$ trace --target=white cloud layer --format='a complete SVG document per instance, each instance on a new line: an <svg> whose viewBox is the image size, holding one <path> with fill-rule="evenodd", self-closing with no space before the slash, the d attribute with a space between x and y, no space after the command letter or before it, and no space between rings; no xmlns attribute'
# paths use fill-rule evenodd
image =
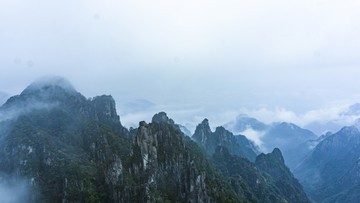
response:
<svg viewBox="0 0 360 203"><path fill-rule="evenodd" d="M139 119L151 119L151 115L159 111L167 111L176 120L193 127L206 116L216 126L234 118L244 107L245 112L266 122L286 120L304 126L315 120L338 119L338 107L327 107L329 102L343 100L355 102L360 101L359 87L360 63L358 55L360 51L360 11L360 2L353 0L336 1L332 0L273 0L231 0L225 1L215 0L181 1L155 0L151 1L139 0L81 0L77 1L69 0L56 1L40 0L31 1L15 0L1 0L0 5L0 46L0 90L12 95L20 93L23 88L36 79L45 75L58 75L67 77L79 91L90 97L102 94L112 94L117 101L123 122L129 125ZM155 106L131 112L122 105L141 99L151 101ZM353 118L340 115L340 121Z"/></svg>

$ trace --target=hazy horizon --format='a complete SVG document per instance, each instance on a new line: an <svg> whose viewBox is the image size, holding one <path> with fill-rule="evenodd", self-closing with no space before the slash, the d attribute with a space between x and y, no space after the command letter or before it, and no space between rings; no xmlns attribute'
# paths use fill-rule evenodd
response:
<svg viewBox="0 0 360 203"><path fill-rule="evenodd" d="M34 80L47 75L58 75L68 78L81 93L88 97L109 93L115 98L122 123L128 127L137 125L140 120L150 120L154 112L165 111L177 122L185 125L192 130L205 117L209 119L212 128L235 119L238 114L245 113L266 123L277 121L292 122L303 127L312 122L336 121L345 125L355 118L341 115L350 105L360 101L360 92L356 89L360 84L359 75L360 27L358 23L360 3L352 0L340 1L264 1L150 1L71 1L51 2L43 0L28 2L17 0L5 0L0 2L0 22L3 30L0 34L0 90L10 95L18 94Z"/></svg>

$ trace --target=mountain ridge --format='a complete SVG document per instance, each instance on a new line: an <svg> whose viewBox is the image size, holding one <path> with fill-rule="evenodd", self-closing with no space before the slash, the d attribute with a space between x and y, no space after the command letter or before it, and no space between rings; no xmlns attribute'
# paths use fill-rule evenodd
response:
<svg viewBox="0 0 360 203"><path fill-rule="evenodd" d="M328 135L324 138L302 162L293 172L297 176L304 186L305 191L316 201L332 202L332 199L346 198L347 192L355 188L360 179L357 172L358 158L360 155L360 133L356 127L352 126L346 126L336 133ZM359 199L360 195L355 198Z"/></svg>
<svg viewBox="0 0 360 203"><path fill-rule="evenodd" d="M254 167L246 167L236 173L253 174L262 179L269 178L268 182L252 182L239 176L230 176L219 169L232 166L216 161L210 156L197 144L181 132L179 126L163 112L154 115L153 123L139 122L139 128L129 130L122 126L116 110L115 100L109 95L98 96L88 100L78 92L70 92L61 85L42 85L38 88L13 97L0 108L0 113L18 110L16 115L0 122L0 181L7 177L24 180L31 191L26 202L172 202L257 202L262 199L269 203L273 198L282 202L289 201L285 193L280 191L270 174L263 172L256 173ZM235 136L223 127L218 127L214 133L220 137L224 136L236 141ZM230 154L224 157L255 166L252 162ZM291 195L308 201L306 196L300 191L292 190ZM203 123L205 131L198 132L211 133L208 120L204 119ZM256 185L263 188L264 193L258 193ZM38 108L28 109L35 103L40 104ZM290 180L289 185L296 187Z"/></svg>

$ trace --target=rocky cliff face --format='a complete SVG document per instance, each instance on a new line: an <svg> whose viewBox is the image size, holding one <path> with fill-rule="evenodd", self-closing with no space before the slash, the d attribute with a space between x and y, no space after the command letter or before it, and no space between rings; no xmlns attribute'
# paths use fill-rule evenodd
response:
<svg viewBox="0 0 360 203"><path fill-rule="evenodd" d="M309 201L302 187L298 181L286 166L281 151L276 147L271 153L267 154L260 154L256 159L255 163L257 167L263 171L271 176L274 182L274 184L279 190L282 195L286 198L288 202L309 202Z"/></svg>
<svg viewBox="0 0 360 203"><path fill-rule="evenodd" d="M175 124L175 122L170 118L169 118L165 112L160 112L156 114L152 117L152 123L159 123L163 122L176 127Z"/></svg>
<svg viewBox="0 0 360 203"><path fill-rule="evenodd" d="M37 197L29 197L28 202L54 201L59 202L90 202L94 201L111 202L151 202L171 200L178 201L201 202L215 202L208 195L205 181L206 175L204 170L199 170L198 164L191 158L191 154L185 149L180 131L174 128L174 122L164 122L149 124L142 122L137 130L133 130L136 135L134 141L126 129L122 127L118 116L116 112L115 103L111 96L101 96L91 99L87 99L73 89L64 89L72 86L63 84L46 84L42 82L26 88L21 95L13 97L1 108L0 113L12 113L16 109L16 115L3 122L1 126L0 174L26 179L30 187L40 191Z"/></svg>
<svg viewBox="0 0 360 203"><path fill-rule="evenodd" d="M111 95L107 95L109 96L104 95L102 96L98 96L92 99L91 102L95 110L95 114L98 119L99 120L103 122L109 121L108 122L120 123L120 119L116 111L115 102Z"/></svg>
<svg viewBox="0 0 360 203"><path fill-rule="evenodd" d="M0 126L1 139L0 144L0 173L16 179L23 179L33 188L39 191L40 195L33 197L27 201L43 202L78 201L82 202L111 199L111 195L116 201L115 191L113 185L119 184L122 165L122 161L130 152L131 141L128 137L128 131L121 125L117 116L113 99L109 96L97 97L90 101L73 89L71 85L63 82L58 83L40 81L31 85L20 94L9 99L0 109L0 114L5 116Z"/></svg>
<svg viewBox="0 0 360 203"><path fill-rule="evenodd" d="M21 94L10 99L0 109L0 115L6 115L0 122L0 185L5 179L9 182L20 180L27 185L28 190L26 194L31 194L21 199L27 202L213 202L254 202L264 199L270 201L274 191L278 190L275 185L266 185L272 179L271 175L265 176L256 167L254 163L232 155L224 153L219 157L227 164L222 164L206 154L199 146L188 137L184 136L174 122L161 112L151 123L140 122L139 128L128 130L122 126L116 112L115 103L111 96L101 96L91 99L87 99L62 80L59 85L52 83L42 82L32 85ZM234 141L233 135L221 127L214 134L218 141L224 145ZM206 143L213 138L207 136L211 131L206 119L202 128L197 129L199 137ZM275 192L276 200L283 203L287 200L282 194ZM248 186L265 188L261 194ZM260 174L251 177L247 178L246 174ZM237 170L236 174L222 172ZM235 167L231 163L238 163ZM235 150L230 144L230 149ZM259 177L260 183L255 177Z"/></svg>
<svg viewBox="0 0 360 203"><path fill-rule="evenodd" d="M205 179L206 179L205 171L200 171L197 167L195 161L191 158L191 154L186 149L182 141L182 136L180 132L173 128L173 126L165 123L153 123L147 124L141 121L136 137L136 141L132 158L137 159L133 165L129 168L132 177L139 177L137 184L142 186L141 191L142 195L133 197L132 201L141 202L163 202L169 200L179 202L215 202L208 195Z"/></svg>
<svg viewBox="0 0 360 203"><path fill-rule="evenodd" d="M301 186L284 164L284 160L279 149L274 149L273 153L265 154L260 154L256 159L255 164L246 159L231 155L225 147L218 146L214 155L213 158L216 164L220 166L221 170L225 177L231 177L230 181L235 191L247 197L247 199L253 202L309 202L307 197Z"/></svg>
<svg viewBox="0 0 360 203"><path fill-rule="evenodd" d="M212 132L210 128L208 119L204 119L196 128L194 135L192 136L195 141L199 143L200 143L201 146L207 146L208 144L208 139Z"/></svg>
<svg viewBox="0 0 360 203"><path fill-rule="evenodd" d="M217 146L223 146L227 148L231 153L242 157L247 158L252 161L254 161L258 153L254 144L243 136L241 134L238 140L236 135L235 137L230 131L228 131L223 127L217 127L214 133L211 131L208 120L204 119L196 128L193 138L198 144L204 148L207 153L211 155L214 153Z"/></svg>
<svg viewBox="0 0 360 203"><path fill-rule="evenodd" d="M176 129L183 133L184 135L189 136L190 136L191 133L190 132L186 127L179 124L176 124L173 119L169 118L165 112L160 112L156 114L155 114L152 119L152 123L166 123L172 126Z"/></svg>

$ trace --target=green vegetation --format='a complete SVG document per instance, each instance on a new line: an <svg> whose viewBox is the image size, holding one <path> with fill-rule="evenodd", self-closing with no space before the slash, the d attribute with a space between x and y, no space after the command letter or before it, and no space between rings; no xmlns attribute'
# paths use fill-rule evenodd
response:
<svg viewBox="0 0 360 203"><path fill-rule="evenodd" d="M13 119L2 123L3 127L0 131L3 141L0 145L0 174L19 175L30 181L33 188L39 190L40 195L28 202L188 202L294 202L301 199L307 202L306 194L294 183L291 174L282 162L275 158L260 155L255 163L231 154L223 147L216 148L214 156L210 156L200 147L188 137L184 136L180 129L172 120L167 118L165 113L159 114L158 122L147 124L141 121L139 129L128 130L122 126L116 113L115 104L111 96L103 96L88 100L78 93L70 92L57 87L48 87L40 91L32 91L28 90L23 94L14 98L0 110L5 111L6 109L28 107L28 101L46 103L51 107L37 108L25 111ZM285 171L286 177L277 176ZM229 134L225 131L217 136ZM289 195L299 199L288 199Z"/></svg>

